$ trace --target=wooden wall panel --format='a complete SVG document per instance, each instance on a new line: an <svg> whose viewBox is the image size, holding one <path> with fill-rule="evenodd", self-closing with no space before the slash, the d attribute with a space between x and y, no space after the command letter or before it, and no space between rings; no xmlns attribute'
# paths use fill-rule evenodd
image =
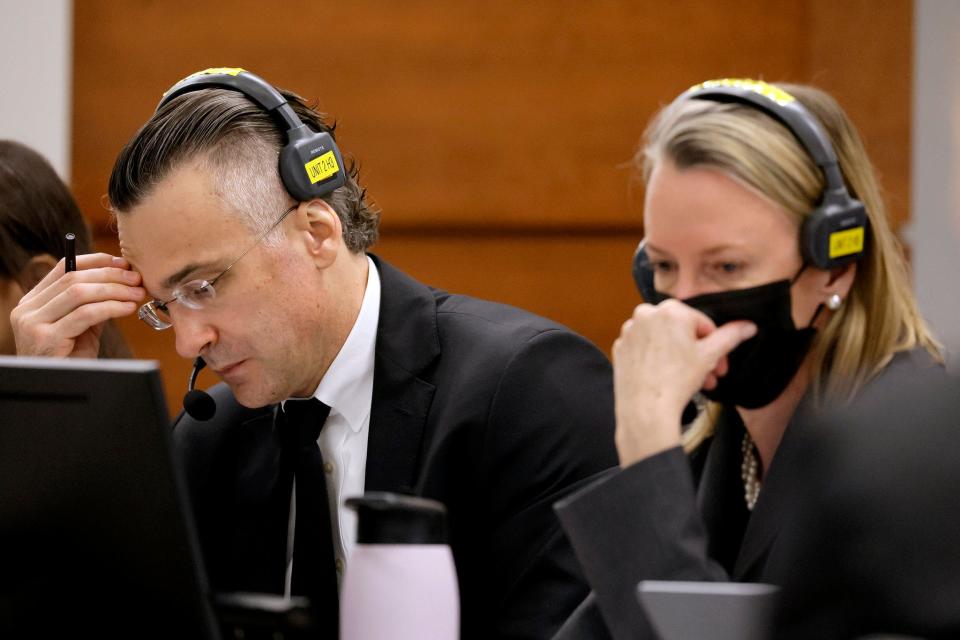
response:
<svg viewBox="0 0 960 640"><path fill-rule="evenodd" d="M628 197L628 162L650 115L687 86L713 76L749 76L818 84L836 95L861 129L886 187L898 223L906 219L909 188L911 1L829 0L623 0L524 2L466 0L454 3L375 0L285 5L239 0L228 4L179 0L87 0L75 3L72 184L82 208L97 223L101 247L115 246L102 200L114 156L150 114L163 90L184 75L206 66L243 66L319 102L338 121L341 146L361 161L364 182L383 211L383 239L376 251L416 277L445 288L516 304L565 322L607 350L637 298L629 279L628 260L640 233L640 192ZM189 365L176 359L171 337L140 328L132 321L123 324L138 356L162 359L174 407L185 384Z"/></svg>
<svg viewBox="0 0 960 640"><path fill-rule="evenodd" d="M898 228L909 218L911 141L910 120L912 93L913 40L912 36L913 2L876 3L870 0L848 0L842 3L821 0L812 4L808 74L810 80L833 94L844 107L865 138L865 144L880 177L892 218Z"/></svg>
<svg viewBox="0 0 960 640"><path fill-rule="evenodd" d="M385 225L512 226L623 224L633 219L624 206L623 173L616 168L629 159L646 122L657 106L691 84L712 75L761 73L769 77L797 77L802 69L794 52L803 49L803 34L795 27L804 14L801 0L775 2L776 12L766 2L597 2L585 9L583 2L402 2L366 0L335 4L301 3L295 16L265 13L262 2L239 0L225 14L222 3L89 0L76 5L74 186L85 207L101 218L100 201L115 153L152 111L161 93L180 77L205 66L243 66L314 99L340 121L343 147L362 161L368 186L386 212ZM730 26L753 25L731 38Z"/></svg>

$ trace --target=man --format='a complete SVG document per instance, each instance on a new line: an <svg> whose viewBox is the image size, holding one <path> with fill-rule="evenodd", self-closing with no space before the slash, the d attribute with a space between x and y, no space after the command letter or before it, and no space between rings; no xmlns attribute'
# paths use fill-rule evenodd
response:
<svg viewBox="0 0 960 640"><path fill-rule="evenodd" d="M297 579L306 575L298 536L311 504L330 502L325 513L332 537L311 575L343 570L355 537L355 520L342 507L345 497L375 490L409 491L445 502L460 585L462 638L548 638L588 591L551 509L552 502L615 464L610 370L606 358L585 340L561 326L516 309L430 289L365 251L376 241L379 215L367 204L354 167L343 171L343 185L322 197L292 198L284 145L303 133L287 112L283 120L248 97L253 89L192 87L182 95L174 90L118 157L108 191L124 259L101 255L78 257L78 272L64 276L60 266L23 300L13 316L20 352L77 355L78 337L105 319L130 313L145 294L155 299L143 306L140 317L156 328L173 327L180 356L203 359L227 384L216 389L217 414L209 423L182 416L174 432L184 456L201 543L213 584L219 590L298 592ZM324 481L309 485L299 473L292 502L285 428L298 421L288 410L307 405L301 398L316 398L329 408L329 418L318 417L309 455L322 452ZM333 134L318 115L293 95L284 94L295 114L315 132ZM212 82L263 81L241 70L214 70ZM321 180L341 167L326 156ZM318 599L324 588L312 585L303 590Z"/></svg>

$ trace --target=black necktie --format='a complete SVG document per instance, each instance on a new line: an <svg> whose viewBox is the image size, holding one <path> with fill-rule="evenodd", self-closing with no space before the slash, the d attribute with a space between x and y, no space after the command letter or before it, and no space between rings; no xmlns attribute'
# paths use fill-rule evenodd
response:
<svg viewBox="0 0 960 640"><path fill-rule="evenodd" d="M315 399L286 402L278 417L282 450L281 466L292 472L295 479L296 506L292 576L292 594L308 596L318 616L319 627L332 631L334 638L338 623L338 593L332 533L323 458L317 440L331 408Z"/></svg>

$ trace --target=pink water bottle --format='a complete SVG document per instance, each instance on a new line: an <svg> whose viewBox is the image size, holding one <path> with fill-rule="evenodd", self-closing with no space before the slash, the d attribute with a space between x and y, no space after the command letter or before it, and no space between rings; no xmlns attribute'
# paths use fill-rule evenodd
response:
<svg viewBox="0 0 960 640"><path fill-rule="evenodd" d="M446 537L445 507L439 502L422 498L386 493L367 493L361 498L349 498L345 504L358 512L357 544L350 556L342 588L340 607L341 640L457 640L459 636L459 593L453 558Z"/></svg>

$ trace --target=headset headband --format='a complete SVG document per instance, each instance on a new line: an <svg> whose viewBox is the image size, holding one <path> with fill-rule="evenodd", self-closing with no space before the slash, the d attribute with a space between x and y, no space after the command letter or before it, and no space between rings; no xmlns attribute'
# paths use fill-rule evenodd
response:
<svg viewBox="0 0 960 640"><path fill-rule="evenodd" d="M826 181L825 193L846 189L833 146L818 120L792 95L780 88L762 81L747 79L719 79L703 82L688 89L682 96L693 99L705 99L720 102L731 102L746 103L766 113L786 126L822 171Z"/></svg>
<svg viewBox="0 0 960 640"><path fill-rule="evenodd" d="M279 154L278 169L282 182L289 193L300 202L325 196L346 183L346 176L342 156L330 133L323 131L314 131L304 124L289 103L274 87L258 76L241 68L229 68L221 67L207 69L193 74L179 81L164 94L157 107L157 111L176 97L195 90L218 88L234 90L242 94L268 113L286 138L286 142Z"/></svg>
<svg viewBox="0 0 960 640"><path fill-rule="evenodd" d="M221 88L232 89L243 94L278 120L278 124L283 125L285 132L304 125L285 99L275 88L260 77L244 69L220 67L205 69L183 78L164 93L156 108L157 112L165 104L179 96L195 90L211 88Z"/></svg>

